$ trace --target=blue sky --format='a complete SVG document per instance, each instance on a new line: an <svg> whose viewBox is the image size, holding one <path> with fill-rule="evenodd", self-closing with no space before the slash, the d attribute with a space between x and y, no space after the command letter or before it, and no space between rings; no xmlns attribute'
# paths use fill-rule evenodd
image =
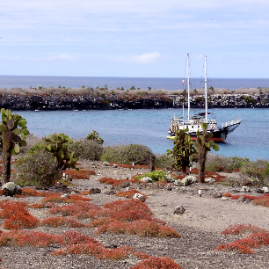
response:
<svg viewBox="0 0 269 269"><path fill-rule="evenodd" d="M208 73L210 77L222 78L269 78L269 0L263 0L156 0L49 0L9 0L0 2L0 71L0 75L44 75L67 76L105 76L128 77L184 77L186 72L186 54L190 52L190 69L192 77L201 77L203 70L203 57L207 54L208 62Z"/></svg>

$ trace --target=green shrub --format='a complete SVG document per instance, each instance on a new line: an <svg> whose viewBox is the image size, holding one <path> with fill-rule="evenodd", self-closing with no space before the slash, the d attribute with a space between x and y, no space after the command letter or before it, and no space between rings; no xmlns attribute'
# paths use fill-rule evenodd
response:
<svg viewBox="0 0 269 269"><path fill-rule="evenodd" d="M247 176L251 178L257 185L268 185L269 183L269 162L264 160L258 160L254 161L249 161L242 164L241 170L242 174Z"/></svg>
<svg viewBox="0 0 269 269"><path fill-rule="evenodd" d="M35 146L29 150L29 152L33 152L39 150L44 150L53 154L55 159L57 162L57 167L59 171L64 170L68 168L75 168L76 163L78 159L74 157L74 153L70 149L70 145L74 142L69 137L69 136L62 133L56 134L58 133L53 133L55 134L50 134L49 137L46 137L39 142L35 144Z"/></svg>
<svg viewBox="0 0 269 269"><path fill-rule="evenodd" d="M33 135L34 134L29 134L26 138L26 140L25 138L27 144L25 144L27 145L22 147L20 152L22 153L26 153L33 147L38 143L41 143L42 139Z"/></svg>
<svg viewBox="0 0 269 269"><path fill-rule="evenodd" d="M125 164L133 164L131 163L145 165L150 163L150 158L153 154L151 150L146 146L139 144L128 144L130 145L125 145L111 146L105 147L104 151L100 158L103 161L120 163Z"/></svg>
<svg viewBox="0 0 269 269"><path fill-rule="evenodd" d="M240 169L244 164L249 162L249 159L247 158L235 157L237 156L230 157L226 157L218 155L209 155L208 158L206 165L206 170L209 171L213 171L220 172L226 169L231 170Z"/></svg>
<svg viewBox="0 0 269 269"><path fill-rule="evenodd" d="M74 142L74 143L70 145L70 149L74 152L74 157L76 158L78 157L82 159L95 160L100 160L100 157L103 152L103 146L99 143L95 141L81 139Z"/></svg>
<svg viewBox="0 0 269 269"><path fill-rule="evenodd" d="M175 161L173 157L171 156L167 156L167 154L160 154L156 155L156 161L155 163L156 167L163 168L167 167L171 167L174 163Z"/></svg>
<svg viewBox="0 0 269 269"><path fill-rule="evenodd" d="M52 153L47 152L43 150L38 150L32 153L28 153L22 157L17 160L16 168L17 172L17 178L16 182L20 185L27 186L27 185L40 186L50 186L54 184L58 180L61 178L61 170L57 170L57 163Z"/></svg>
<svg viewBox="0 0 269 269"><path fill-rule="evenodd" d="M138 176L136 176L139 180L144 177L148 177L153 178L151 179L155 182L156 181L165 181L166 172L165 172L162 170L155 170L157 171L153 171L153 172Z"/></svg>

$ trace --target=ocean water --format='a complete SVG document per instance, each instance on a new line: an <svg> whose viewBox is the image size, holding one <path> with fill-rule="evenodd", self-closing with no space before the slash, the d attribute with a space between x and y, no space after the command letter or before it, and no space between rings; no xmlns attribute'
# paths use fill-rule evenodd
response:
<svg viewBox="0 0 269 269"><path fill-rule="evenodd" d="M74 139L85 138L92 130L96 130L105 141L104 145L112 145L136 143L146 145L155 153L166 153L166 150L173 148L173 141L166 138L171 119L174 115L181 116L181 111L177 109L163 109L159 110L126 110L104 111L41 111L37 112L31 111L22 111L16 112L25 118L28 122L28 128L31 133L39 137L46 136L53 133L65 133ZM252 160L261 159L269 159L269 130L268 125L269 113L269 109L237 109L217 109L211 110L211 117L215 118L220 126L224 122L237 118L241 118L242 122L238 128L228 136L226 143L219 144L219 152L211 152L226 156L232 156L247 157ZM198 113L202 110L191 109L191 113Z"/></svg>
<svg viewBox="0 0 269 269"><path fill-rule="evenodd" d="M31 87L37 87L41 86L48 87L52 86L56 88L60 86L64 87L79 88L83 86L95 88L98 86L103 88L106 84L109 89L115 89L118 87L124 87L124 89L128 89L133 86L142 89L148 89L148 87L155 89L177 90L186 88L186 85L182 85L182 80L186 79L185 77L171 78L138 78L116 77L69 77L47 76L2 76L0 78L0 88L10 89L15 88L29 89ZM250 78L246 79L238 78L212 78L208 77L208 87L212 86L215 88L225 88L231 90L238 89L242 87L247 88L269 87L269 79L260 79ZM204 78L191 78L190 83L191 89L204 87Z"/></svg>
<svg viewBox="0 0 269 269"><path fill-rule="evenodd" d="M37 136L42 136L54 133L64 132L74 139L81 138L85 138L92 130L96 130L105 141L105 145L111 145L135 143L144 144L151 148L154 153L166 153L166 150L173 148L173 141L166 139L167 133L171 119L174 115L179 116L183 111L176 109L164 109L162 110L92 111L53 111L47 112L19 111L18 113L27 119L30 132ZM212 115L220 125L224 122L237 118L241 118L243 123L232 133L228 137L225 144L219 144L220 149L218 154L226 156L232 156L247 157L253 160L258 159L269 159L269 130L268 125L269 113L269 109L247 109L214 109ZM186 86L181 84L182 78L126 78L104 77L48 77L44 76L40 77L34 76L0 76L0 88L21 88L26 89L30 87L37 87L41 86L48 87L52 86L56 87L61 86L75 88L79 88L83 85L87 87L104 87L106 84L109 89L114 89L118 87L123 87L127 89L134 85L137 88L146 89L150 87L153 89L160 89L175 90L182 89ZM242 87L246 88L269 87L269 79L228 79L208 78L208 85L217 88L237 89ZM191 79L191 88L200 88L204 86L203 78ZM203 111L195 110L191 110L191 113L198 113Z"/></svg>

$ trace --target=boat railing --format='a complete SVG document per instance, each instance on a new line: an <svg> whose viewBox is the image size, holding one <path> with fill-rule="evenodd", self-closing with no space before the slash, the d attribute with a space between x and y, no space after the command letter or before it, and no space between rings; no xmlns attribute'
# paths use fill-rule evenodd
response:
<svg viewBox="0 0 269 269"><path fill-rule="evenodd" d="M223 123L222 126L223 128L231 126L240 124L241 123L241 119L239 118L229 121Z"/></svg>

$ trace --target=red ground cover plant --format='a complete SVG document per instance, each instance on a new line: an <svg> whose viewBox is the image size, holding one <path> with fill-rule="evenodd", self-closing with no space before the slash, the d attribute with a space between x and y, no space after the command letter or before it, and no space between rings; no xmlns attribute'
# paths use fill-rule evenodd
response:
<svg viewBox="0 0 269 269"><path fill-rule="evenodd" d="M44 197L59 196L60 198L61 194L62 193L58 193L50 191L38 191L34 189L30 188L25 188L27 187L23 188L22 189L22 195L27 196Z"/></svg>
<svg viewBox="0 0 269 269"><path fill-rule="evenodd" d="M120 197L131 198L135 195L134 194L138 193L144 196L146 200L147 198L147 196L140 192L136 190L131 190L127 191L122 191L116 194L117 197Z"/></svg>
<svg viewBox="0 0 269 269"><path fill-rule="evenodd" d="M134 220L144 218L142 219L147 219L151 218L153 214L146 204L139 200L129 199L131 200L120 200L107 203L103 206L103 207L111 210L116 213L113 217L119 220L121 220L118 216L122 217L126 214L127 215L132 215L132 217L135 212L136 216L132 219L128 219L130 220ZM130 211L130 213L127 212Z"/></svg>
<svg viewBox="0 0 269 269"><path fill-rule="evenodd" d="M258 227L250 224L234 224L236 225L231 225L223 231L222 230L221 234L230 235L239 235L249 233L258 233L267 232L267 230Z"/></svg>
<svg viewBox="0 0 269 269"><path fill-rule="evenodd" d="M231 242L233 243L229 243L222 245L221 245L214 249L216 251L234 251L243 254L253 254L255 253L252 249L237 242Z"/></svg>
<svg viewBox="0 0 269 269"><path fill-rule="evenodd" d="M0 203L0 208L4 209L6 205L13 204L15 207L16 205L26 207L28 205L27 202L23 201L11 201L7 199L3 200L1 200ZM0 211L0 219L1 217L4 213L9 213L5 211ZM2 218L4 218L3 216Z"/></svg>
<svg viewBox="0 0 269 269"><path fill-rule="evenodd" d="M117 186L116 187L125 182L132 182L127 179L123 179L121 180L116 180L113 184L113 186Z"/></svg>
<svg viewBox="0 0 269 269"><path fill-rule="evenodd" d="M264 196L258 197L252 202L254 206L255 205L260 205L262 206L269 207L269 196L267 195L262 195Z"/></svg>
<svg viewBox="0 0 269 269"><path fill-rule="evenodd" d="M212 176L212 179L213 177L215 181L218 182L224 182L225 178L225 176L219 175L215 175L217 176Z"/></svg>
<svg viewBox="0 0 269 269"><path fill-rule="evenodd" d="M152 268L157 269L184 269L178 265L175 261L167 257L159 257L157 258L151 257L147 259L146 259L139 263L135 266L131 267L131 269L148 269Z"/></svg>
<svg viewBox="0 0 269 269"><path fill-rule="evenodd" d="M57 255L76 254L86 254L91 255L99 259L104 259L117 260L126 258L127 256L131 254L131 250L133 250L129 247L119 247L115 249L108 249L99 243L77 243L79 244L68 245L67 247L57 250L50 254L53 256Z"/></svg>
<svg viewBox="0 0 269 269"><path fill-rule="evenodd" d="M107 259L114 260L123 259L132 253L132 248L128 247L119 247L115 249L108 249L101 244L93 238L89 236L83 235L75 231L70 231L62 234L61 238L65 243L66 246L51 253L54 257L55 255L78 254L85 254L92 255L97 258L102 259Z"/></svg>
<svg viewBox="0 0 269 269"><path fill-rule="evenodd" d="M4 195L3 194L3 191L1 189L0 191L0 196Z"/></svg>
<svg viewBox="0 0 269 269"><path fill-rule="evenodd" d="M233 199L238 199L239 197L244 196L245 199L252 200L256 199L256 197L251 195L234 195L230 198Z"/></svg>
<svg viewBox="0 0 269 269"><path fill-rule="evenodd" d="M23 195L16 194L12 196L15 198L25 198L25 196Z"/></svg>
<svg viewBox="0 0 269 269"><path fill-rule="evenodd" d="M30 208L37 209L44 208L44 204L40 203L31 203L33 204L29 204L26 206Z"/></svg>
<svg viewBox="0 0 269 269"><path fill-rule="evenodd" d="M84 169L77 170L73 169L75 170L65 170L62 172L69 176L72 176L72 179L89 179L89 176L92 175L96 175L95 171L88 170Z"/></svg>
<svg viewBox="0 0 269 269"><path fill-rule="evenodd" d="M135 251L134 250L133 255L142 260L148 259L152 257L146 253L137 251Z"/></svg>
<svg viewBox="0 0 269 269"><path fill-rule="evenodd" d="M86 202L79 202L77 203L68 205L60 206L56 205L52 207L49 211L50 214L60 214L63 216L72 216L78 218L88 218L93 217L91 216L95 214L102 209L98 206L97 205Z"/></svg>
<svg viewBox="0 0 269 269"><path fill-rule="evenodd" d="M57 227L61 226L65 226L74 228L78 228L85 227L85 225L77 221L72 218L62 217L49 217L42 220L39 225L42 226Z"/></svg>
<svg viewBox="0 0 269 269"><path fill-rule="evenodd" d="M73 194L75 195L70 195L70 197L69 198L65 197L62 197L56 194L57 195L52 194L54 195L46 197L42 200L42 203L46 203L50 202L57 203L75 203L85 201L91 201L91 199L89 198L83 197L79 195Z"/></svg>
<svg viewBox="0 0 269 269"><path fill-rule="evenodd" d="M19 246L17 247L25 246L46 247L48 246L58 244L56 245L61 245L64 243L62 238L61 236L44 233L39 232L35 231L22 231L19 230L15 231L5 232L1 234L0 235L0 246L12 246L14 247Z"/></svg>
<svg viewBox="0 0 269 269"><path fill-rule="evenodd" d="M233 195L229 193L225 193L221 196L231 197L231 199L237 199L241 197L242 195L245 199L252 200L253 205L259 205L267 207L269 207L269 194L267 193L266 193L262 196L255 196L243 194L244 195L237 194L239 195Z"/></svg>
<svg viewBox="0 0 269 269"><path fill-rule="evenodd" d="M109 184L114 185L112 184L116 183L116 180L110 177L103 177L105 178L101 178L98 180L100 183Z"/></svg>
<svg viewBox="0 0 269 269"><path fill-rule="evenodd" d="M31 215L25 207L28 203L15 202L11 201L7 201L4 205L0 207L4 208L0 212L0 218L5 218L3 226L6 229L17 229L26 228L30 229L36 227L39 222L39 220Z"/></svg>
<svg viewBox="0 0 269 269"><path fill-rule="evenodd" d="M225 193L223 193L222 196L227 197L232 197L232 194L231 194L227 192Z"/></svg>
<svg viewBox="0 0 269 269"><path fill-rule="evenodd" d="M99 227L95 232L95 234L99 234L107 232L112 233L118 233L128 235L137 235L141 237L150 237L173 238L179 238L182 236L179 234L173 229L165 225L161 225L156 222L153 220L143 220L141 219L136 221L130 222L125 222L114 220L113 219L108 222L108 221Z"/></svg>
<svg viewBox="0 0 269 269"><path fill-rule="evenodd" d="M90 227L98 227L94 234L99 234L107 232L112 233L119 233L128 235L132 234L140 236L172 237L177 238L182 237L175 230L165 225L165 223L159 220L152 218L152 213L145 203L139 200L129 199L131 200L121 200L107 203L103 207L108 210L103 212L103 217L95 219L90 223Z"/></svg>
<svg viewBox="0 0 269 269"><path fill-rule="evenodd" d="M82 195L89 195L89 190L84 190L86 191L83 191L77 194Z"/></svg>
<svg viewBox="0 0 269 269"><path fill-rule="evenodd" d="M239 253L246 254L251 254L256 253L250 248L258 248L261 246L265 246L269 245L269 232L266 230L253 225L247 224L239 224L235 225L230 226L222 232L222 234L229 235L236 235L240 234L251 233L250 235L245 238L237 240L234 242L221 245L216 248L215 251L235 251Z"/></svg>

